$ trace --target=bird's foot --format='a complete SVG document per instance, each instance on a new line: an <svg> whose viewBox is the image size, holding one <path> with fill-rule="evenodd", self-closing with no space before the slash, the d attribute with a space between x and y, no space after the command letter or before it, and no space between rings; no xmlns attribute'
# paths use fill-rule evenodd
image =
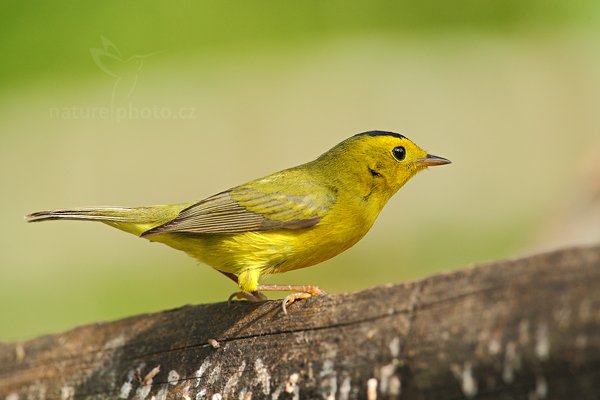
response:
<svg viewBox="0 0 600 400"><path fill-rule="evenodd" d="M317 286L313 285L260 285L257 289L264 291L290 291L294 292L284 298L282 302L282 307L283 311L287 316L287 306L288 306L297 300L304 299L314 296L327 294L321 289Z"/></svg>
<svg viewBox="0 0 600 400"><path fill-rule="evenodd" d="M259 302L266 301L267 297L263 294L258 291L250 292L240 291L234 293L229 296L228 300L228 304L231 304L232 300L236 299L245 300L253 302Z"/></svg>

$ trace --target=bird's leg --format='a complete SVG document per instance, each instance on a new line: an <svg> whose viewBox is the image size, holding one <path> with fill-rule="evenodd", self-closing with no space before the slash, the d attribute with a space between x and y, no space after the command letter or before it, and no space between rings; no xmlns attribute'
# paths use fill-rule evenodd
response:
<svg viewBox="0 0 600 400"><path fill-rule="evenodd" d="M282 305L283 312L287 315L287 306L298 300L307 298L318 295L327 294L317 286L313 285L259 285L256 291L249 292L243 291L236 292L230 295L228 299L228 304L234 299L239 299L254 302L259 302L266 301L267 297L260 291L283 291L294 292L283 298ZM239 284L238 276L232 273L223 271L218 271L238 284Z"/></svg>
<svg viewBox="0 0 600 400"><path fill-rule="evenodd" d="M313 285L259 285L258 288L259 291L289 291L294 292L287 296L283 299L282 304L283 311L287 316L287 306L291 304L296 300L308 298L313 296L327 294L317 286Z"/></svg>
<svg viewBox="0 0 600 400"><path fill-rule="evenodd" d="M267 300L266 296L258 291L250 292L240 291L236 292L229 296L228 303L230 303L234 299L243 299L248 301L257 302L263 301ZM238 276L234 274L229 272L219 271L224 275L232 280L238 285Z"/></svg>

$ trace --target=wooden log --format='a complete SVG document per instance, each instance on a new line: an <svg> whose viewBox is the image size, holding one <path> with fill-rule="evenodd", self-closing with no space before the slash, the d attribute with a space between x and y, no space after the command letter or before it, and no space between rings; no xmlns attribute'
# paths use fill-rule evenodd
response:
<svg viewBox="0 0 600 400"><path fill-rule="evenodd" d="M0 399L14 400L37 399L352 399L594 399L600 397L600 246L588 248L574 248L520 259L498 262L398 285L389 285L351 294L323 296L293 303L285 316L278 301L255 304L243 302L189 306L154 314L141 315L118 321L83 326L62 334L44 336L27 342L0 344Z"/></svg>

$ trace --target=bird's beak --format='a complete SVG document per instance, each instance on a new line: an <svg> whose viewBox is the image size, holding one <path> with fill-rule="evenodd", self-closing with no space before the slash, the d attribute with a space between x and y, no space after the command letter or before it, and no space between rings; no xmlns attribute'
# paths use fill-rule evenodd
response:
<svg viewBox="0 0 600 400"><path fill-rule="evenodd" d="M442 157L437 156L429 154L427 154L426 157L421 158L416 161L418 165L426 167L433 166L443 165L451 163L451 161Z"/></svg>

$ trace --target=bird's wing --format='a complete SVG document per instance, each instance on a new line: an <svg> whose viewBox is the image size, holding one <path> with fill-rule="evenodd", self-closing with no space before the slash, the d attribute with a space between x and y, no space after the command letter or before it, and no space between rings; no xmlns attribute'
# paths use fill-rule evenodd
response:
<svg viewBox="0 0 600 400"><path fill-rule="evenodd" d="M225 234L282 229L298 229L311 227L319 222L332 207L336 199L335 190L304 179L293 179L295 174L291 176L276 174L220 193L199 202L181 211L177 218L143 233L142 236L167 233L202 234Z"/></svg>

